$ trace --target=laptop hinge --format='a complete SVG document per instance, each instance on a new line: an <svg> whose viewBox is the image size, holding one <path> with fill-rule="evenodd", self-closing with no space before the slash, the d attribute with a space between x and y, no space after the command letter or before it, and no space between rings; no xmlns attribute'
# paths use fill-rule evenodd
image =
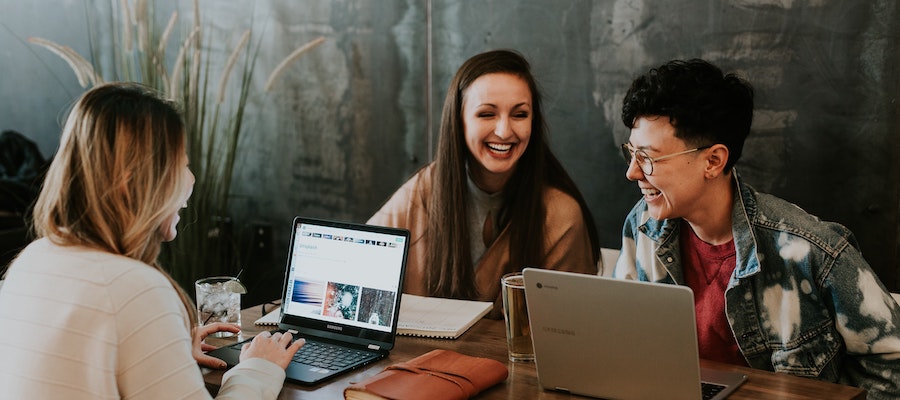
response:
<svg viewBox="0 0 900 400"><path fill-rule="evenodd" d="M373 350L380 350L380 346L375 344L369 344L367 347L368 349Z"/></svg>

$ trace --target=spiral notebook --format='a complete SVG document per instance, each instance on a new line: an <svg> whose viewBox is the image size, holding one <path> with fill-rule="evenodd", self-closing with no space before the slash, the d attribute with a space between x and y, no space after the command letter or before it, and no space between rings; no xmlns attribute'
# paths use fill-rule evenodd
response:
<svg viewBox="0 0 900 400"><path fill-rule="evenodd" d="M489 302L418 296L404 293L401 302L397 334L402 335L446 339L455 339L460 336L491 310L493 303Z"/></svg>
<svg viewBox="0 0 900 400"><path fill-rule="evenodd" d="M419 296L403 293L401 302L397 333L400 335L447 339L456 339L490 311L493 305L491 302L473 301ZM278 326L281 317L280 312L281 310L279 306L254 322L258 326Z"/></svg>
<svg viewBox="0 0 900 400"><path fill-rule="evenodd" d="M279 323L281 315L280 314L281 310L280 306L255 321L254 324L258 326L277 326Z"/></svg>

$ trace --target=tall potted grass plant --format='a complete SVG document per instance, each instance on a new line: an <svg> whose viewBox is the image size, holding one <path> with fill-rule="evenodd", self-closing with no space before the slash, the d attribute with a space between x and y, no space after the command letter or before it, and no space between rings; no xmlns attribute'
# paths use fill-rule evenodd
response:
<svg viewBox="0 0 900 400"><path fill-rule="evenodd" d="M198 277L236 274L240 268L228 218L230 192L242 134L245 129L245 112L257 61L261 51L261 41L253 42L253 29L247 29L233 48L223 67L217 70L210 50L215 39L206 35L198 0L193 1L193 20L183 29L178 30L179 16L177 10L169 16L165 25L157 24L152 0L110 0L112 39L105 47L95 37L97 31L90 34L90 61L68 47L43 38L32 37L28 40L58 55L68 63L83 88L109 81L130 81L139 82L154 88L182 105L186 127L189 156L196 181L187 209L182 211L182 226L176 240L166 246L161 257L175 279L189 290ZM286 69L306 52L322 43L325 39L320 37L299 47L284 59L269 75L263 92L271 90ZM106 70L102 67L111 60L111 68ZM169 54L176 54L171 62L167 62ZM88 21L91 27L101 25ZM213 72L220 72L216 80Z"/></svg>

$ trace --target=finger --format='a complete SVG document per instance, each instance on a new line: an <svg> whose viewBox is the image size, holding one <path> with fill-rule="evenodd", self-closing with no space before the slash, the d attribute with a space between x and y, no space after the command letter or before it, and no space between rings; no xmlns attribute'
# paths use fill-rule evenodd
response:
<svg viewBox="0 0 900 400"><path fill-rule="evenodd" d="M291 333L287 332L280 338L279 343L286 347L292 341L293 337Z"/></svg>
<svg viewBox="0 0 900 400"><path fill-rule="evenodd" d="M229 332L236 333L241 331L241 326L237 324L231 323L217 323L219 327L218 331L223 332Z"/></svg>
<svg viewBox="0 0 900 400"><path fill-rule="evenodd" d="M217 369L224 369L227 365L227 363L220 359L205 354L196 356L198 365L206 367Z"/></svg>
<svg viewBox="0 0 900 400"><path fill-rule="evenodd" d="M207 329L208 333L223 332L231 332L236 333L240 331L240 326L236 324L230 323L217 322L202 326Z"/></svg>
<svg viewBox="0 0 900 400"><path fill-rule="evenodd" d="M240 332L240 326L236 324L216 322L198 327L195 331L195 337L202 341L203 340L210 335L217 332L227 332L236 333Z"/></svg>
<svg viewBox="0 0 900 400"><path fill-rule="evenodd" d="M271 333L268 331L264 331L254 337L252 341L255 342L267 339L271 336Z"/></svg>
<svg viewBox="0 0 900 400"><path fill-rule="evenodd" d="M201 340L205 338L216 331L216 324L210 324L208 325L203 325L198 327L196 331L197 335Z"/></svg>
<svg viewBox="0 0 900 400"><path fill-rule="evenodd" d="M217 349L218 347L205 343L201 343L201 351L205 352Z"/></svg>
<svg viewBox="0 0 900 400"><path fill-rule="evenodd" d="M291 345L286 348L290 351L295 352L299 350L304 344L305 346L306 340L303 338L298 338L297 340L290 344Z"/></svg>

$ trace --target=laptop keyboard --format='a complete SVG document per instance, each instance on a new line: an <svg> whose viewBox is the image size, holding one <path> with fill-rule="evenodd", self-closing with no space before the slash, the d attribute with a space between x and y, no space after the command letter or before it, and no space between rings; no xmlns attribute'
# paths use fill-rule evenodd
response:
<svg viewBox="0 0 900 400"><path fill-rule="evenodd" d="M711 399L719 393L726 388L726 386L707 382L701 382L702 399L707 400Z"/></svg>
<svg viewBox="0 0 900 400"><path fill-rule="evenodd" d="M293 361L329 370L334 370L349 366L372 357L373 353L325 343L312 341L307 339L306 343L294 356Z"/></svg>

